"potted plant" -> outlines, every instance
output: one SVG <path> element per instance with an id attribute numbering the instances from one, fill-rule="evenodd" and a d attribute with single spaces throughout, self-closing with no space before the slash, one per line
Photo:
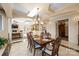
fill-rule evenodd
<path id="1" fill-rule="evenodd" d="M 6 39 L 2 37 L 0 37 L 0 50 L 2 47 L 3 46 L 8 42 L 7 39 Z"/>

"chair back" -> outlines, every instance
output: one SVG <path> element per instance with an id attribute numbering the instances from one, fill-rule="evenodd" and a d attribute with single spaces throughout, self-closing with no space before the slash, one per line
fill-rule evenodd
<path id="1" fill-rule="evenodd" d="M 31 37 L 30 33 L 27 33 L 27 38 L 29 43 L 30 41 L 30 37 Z"/>
<path id="2" fill-rule="evenodd" d="M 29 36 L 30 44 L 33 48 L 34 46 L 35 48 L 34 39 L 31 33 L 30 34 Z"/>
<path id="3" fill-rule="evenodd" d="M 59 37 L 58 39 L 57 37 L 55 41 L 54 41 L 52 53 L 53 56 L 58 54 L 59 48 L 61 42 L 61 38 Z"/>
<path id="4" fill-rule="evenodd" d="M 28 42 L 30 45 L 31 47 L 33 44 L 32 38 L 33 39 L 31 32 L 30 32 L 26 34 L 28 35 L 27 36 Z"/>
<path id="5" fill-rule="evenodd" d="M 29 41 L 29 33 L 27 33 L 27 38 Z"/>
<path id="6" fill-rule="evenodd" d="M 34 39 L 31 35 L 30 39 L 32 47 L 34 47 Z"/>

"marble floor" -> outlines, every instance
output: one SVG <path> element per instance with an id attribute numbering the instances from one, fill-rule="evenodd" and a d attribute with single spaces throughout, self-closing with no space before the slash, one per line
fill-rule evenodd
<path id="1" fill-rule="evenodd" d="M 30 52 L 29 48 L 27 48 L 27 40 L 26 39 L 22 39 L 23 40 L 17 43 L 13 43 L 11 47 L 10 53 L 9 53 L 9 56 L 33 56 L 33 52 Z M 61 45 L 59 49 L 59 56 L 79 56 L 79 52 L 78 51 L 79 51 L 79 46 L 78 46 L 74 44 L 74 45 L 70 44 L 68 42 L 64 41 L 61 42 L 61 44 L 71 47 L 73 49 L 67 48 L 67 47 Z M 41 56 L 42 54 L 41 50 L 38 49 L 38 50 L 36 50 L 36 56 Z M 74 48 L 77 49 L 78 51 L 75 51 Z M 72 47 L 73 47 L 73 48 Z"/>

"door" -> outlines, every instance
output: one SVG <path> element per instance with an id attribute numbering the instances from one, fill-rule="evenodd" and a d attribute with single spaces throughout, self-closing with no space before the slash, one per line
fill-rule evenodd
<path id="1" fill-rule="evenodd" d="M 59 24 L 58 28 L 59 26 L 59 36 L 61 37 L 65 37 L 65 24 Z"/>

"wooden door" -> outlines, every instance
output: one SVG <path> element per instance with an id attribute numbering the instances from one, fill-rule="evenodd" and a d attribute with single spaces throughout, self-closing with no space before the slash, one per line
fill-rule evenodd
<path id="1" fill-rule="evenodd" d="M 61 37 L 65 37 L 65 24 L 59 24 L 58 28 L 59 26 L 59 36 Z"/>

